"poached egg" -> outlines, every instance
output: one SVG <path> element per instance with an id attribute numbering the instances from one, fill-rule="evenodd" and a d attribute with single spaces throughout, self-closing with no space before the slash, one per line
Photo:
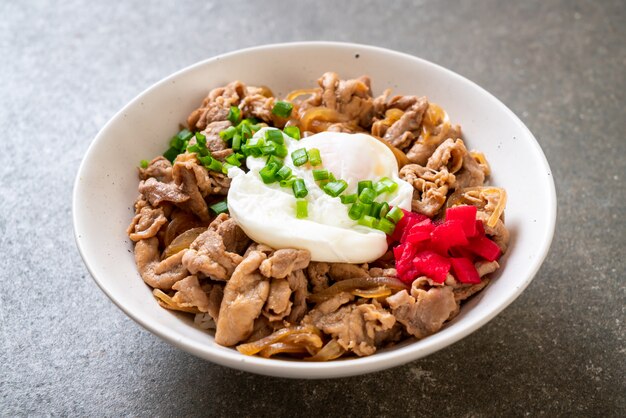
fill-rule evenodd
<path id="1" fill-rule="evenodd" d="M 337 178 L 345 180 L 348 186 L 343 194 L 357 193 L 358 181 L 365 180 L 377 181 L 386 176 L 398 184 L 398 188 L 392 193 L 383 193 L 376 198 L 376 202 L 386 202 L 390 205 L 410 210 L 413 187 L 399 178 L 397 161 L 390 149 L 378 140 L 366 134 L 353 134 L 334 132 L 323 132 L 297 140 L 282 133 L 289 153 L 283 163 L 292 170 L 293 175 L 303 179 L 308 190 L 308 216 L 305 220 L 296 218 L 296 199 L 290 187 L 281 187 L 278 183 L 264 184 L 258 173 L 265 166 L 267 157 L 247 157 L 246 164 L 249 169 L 247 173 L 237 167 L 232 167 L 227 174 L 232 180 L 227 199 L 230 214 L 251 239 L 276 249 L 293 248 L 310 250 L 312 261 L 356 263 L 372 262 L 386 253 L 388 247 L 385 233 L 359 224 L 348 216 L 349 205 L 341 203 L 340 198 L 327 195 L 314 180 L 311 165 L 294 166 L 290 153 L 301 148 L 318 148 L 323 163 L 315 169 L 325 168 Z M 265 135 L 266 130 L 276 128 L 263 128 L 254 135 L 249 144 L 254 144 Z"/>

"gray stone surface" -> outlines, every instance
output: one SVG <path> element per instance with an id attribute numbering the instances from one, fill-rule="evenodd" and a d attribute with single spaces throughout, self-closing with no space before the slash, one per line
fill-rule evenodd
<path id="1" fill-rule="evenodd" d="M 626 3 L 622 0 L 595 2 L 569 1 L 360 1 L 254 2 L 164 1 L 148 6 L 147 2 L 13 1 L 0 1 L 0 146 L 0 415 L 173 416 L 224 415 L 369 415 L 520 416 L 525 415 L 626 416 L 625 274 L 626 206 L 625 186 Z M 101 126 L 124 104 L 153 82 L 189 64 L 226 51 L 264 43 L 317 39 L 361 42 L 401 50 L 435 62 L 461 73 L 489 90 L 515 111 L 536 135 L 553 168 L 559 201 L 559 220 L 551 253 L 532 284 L 514 304 L 483 328 L 457 344 L 406 366 L 360 377 L 323 381 L 296 381 L 258 376 L 227 369 L 198 359 L 166 344 L 131 321 L 104 296 L 89 276 L 74 245 L 71 220 L 71 186 L 83 153 Z"/>

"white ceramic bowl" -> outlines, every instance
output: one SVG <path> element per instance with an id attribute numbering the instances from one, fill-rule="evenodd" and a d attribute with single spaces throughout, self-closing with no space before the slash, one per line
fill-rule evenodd
<path id="1" fill-rule="evenodd" d="M 326 378 L 361 374 L 400 365 L 427 355 L 460 340 L 486 323 L 513 301 L 531 281 L 547 254 L 553 235 L 556 217 L 556 199 L 553 181 L 547 161 L 533 135 L 511 111 L 493 96 L 472 82 L 446 69 L 421 59 L 401 53 L 369 46 L 341 43 L 313 42 L 271 45 L 242 50 L 212 58 L 179 71 L 147 89 L 116 114 L 99 132 L 83 160 L 76 179 L 73 199 L 73 214 L 76 240 L 83 259 L 98 285 L 125 313 L 154 334 L 190 353 L 219 364 L 261 374 L 297 378 Z M 511 244 L 495 279 L 485 290 L 465 304 L 460 314 L 439 332 L 420 341 L 401 344 L 368 357 L 321 363 L 298 362 L 245 356 L 232 349 L 217 345 L 211 335 L 195 327 L 190 319 L 160 307 L 137 272 L 130 242 L 125 231 L 133 215 L 132 205 L 138 192 L 136 166 L 141 159 L 151 158 L 165 151 L 168 139 L 211 89 L 236 79 L 252 85 L 268 85 L 279 97 L 293 89 L 315 86 L 318 77 L 326 71 L 336 71 L 344 79 L 366 74 L 371 77 L 375 95 L 390 87 L 395 93 L 425 95 L 448 112 L 452 121 L 461 124 L 468 147 L 483 151 L 492 167 L 492 183 L 507 190 L 506 222 L 511 234 Z"/>

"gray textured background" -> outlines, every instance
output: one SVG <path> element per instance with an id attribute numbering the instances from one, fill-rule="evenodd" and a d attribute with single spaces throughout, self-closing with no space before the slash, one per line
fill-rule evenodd
<path id="1" fill-rule="evenodd" d="M 146 2 L 0 1 L 0 278 L 0 415 L 170 416 L 175 415 L 372 415 L 520 416 L 525 415 L 626 416 L 625 273 L 625 180 L 626 4 L 623 0 L 595 2 L 567 1 L 370 1 L 254 2 L 164 1 L 150 5 Z M 532 284 L 514 304 L 483 328 L 457 344 L 406 366 L 360 377 L 325 381 L 290 381 L 234 371 L 197 359 L 168 345 L 127 319 L 99 290 L 89 276 L 74 246 L 71 221 L 71 186 L 83 153 L 101 126 L 128 101 L 151 84 L 174 71 L 216 54 L 263 43 L 316 39 L 360 42 L 400 50 L 441 64 L 477 82 L 505 102 L 535 133 L 553 169 L 559 201 L 559 219 L 551 253 Z"/>

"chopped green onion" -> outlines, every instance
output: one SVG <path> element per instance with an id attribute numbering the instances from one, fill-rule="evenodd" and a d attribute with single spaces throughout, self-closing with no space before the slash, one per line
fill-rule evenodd
<path id="1" fill-rule="evenodd" d="M 206 148 L 206 136 L 199 132 L 198 131 L 195 135 L 197 144 L 199 144 L 201 147 Z"/>
<path id="2" fill-rule="evenodd" d="M 333 197 L 337 197 L 346 189 L 348 185 L 347 184 L 344 180 L 338 180 L 336 181 L 330 182 L 323 186 L 323 189 L 325 193 Z"/>
<path id="3" fill-rule="evenodd" d="M 273 130 L 269 130 L 265 131 L 265 139 L 269 141 L 272 141 L 278 144 L 284 144 L 284 138 L 280 130 L 272 129 Z"/>
<path id="4" fill-rule="evenodd" d="M 292 187 L 293 185 L 293 184 L 297 178 L 294 176 L 292 176 L 288 178 L 280 181 L 279 183 L 281 187 Z"/>
<path id="5" fill-rule="evenodd" d="M 276 177 L 280 180 L 286 180 L 291 177 L 292 173 L 292 170 L 287 166 L 282 166 L 276 173 Z"/>
<path id="6" fill-rule="evenodd" d="M 308 195 L 308 190 L 307 190 L 303 179 L 298 178 L 293 182 L 292 187 L 293 192 L 296 198 L 303 198 Z"/>
<path id="7" fill-rule="evenodd" d="M 396 223 L 403 218 L 404 214 L 402 210 L 399 207 L 395 206 L 387 213 L 386 218 L 395 223 Z"/>
<path id="8" fill-rule="evenodd" d="M 387 219 L 385 218 L 381 218 L 376 226 L 376 228 L 384 232 L 389 235 L 391 235 L 395 229 L 395 224 Z"/>
<path id="9" fill-rule="evenodd" d="M 376 228 L 378 224 L 378 220 L 377 219 L 373 217 L 368 215 L 363 215 L 358 221 L 359 224 L 368 227 L 372 228 Z"/>
<path id="10" fill-rule="evenodd" d="M 330 172 L 329 177 L 329 181 L 335 181 L 337 180 L 332 172 Z"/>
<path id="11" fill-rule="evenodd" d="M 274 155 L 276 152 L 276 145 L 270 142 L 266 145 L 260 147 L 260 148 L 262 155 Z"/>
<path id="12" fill-rule="evenodd" d="M 312 148 L 308 150 L 309 161 L 312 167 L 318 166 L 322 164 L 322 162 L 319 149 L 315 148 Z"/>
<path id="13" fill-rule="evenodd" d="M 237 167 L 241 166 L 241 162 L 239 158 L 239 155 L 241 154 L 232 154 L 225 158 L 225 160 L 226 162 L 234 166 L 238 166 Z"/>
<path id="14" fill-rule="evenodd" d="M 241 137 L 239 134 L 235 134 L 232 138 L 232 142 L 231 146 L 234 151 L 237 151 L 241 149 Z"/>
<path id="15" fill-rule="evenodd" d="M 308 202 L 305 200 L 300 200 L 300 199 L 296 201 L 296 217 L 299 219 L 303 219 L 308 217 Z"/>
<path id="16" fill-rule="evenodd" d="M 217 215 L 228 211 L 227 201 L 225 200 L 214 204 L 210 206 L 210 209 Z"/>
<path id="17" fill-rule="evenodd" d="M 363 207 L 363 216 L 368 215 L 372 216 L 371 215 L 371 210 L 372 206 L 373 205 L 369 204 L 362 203 Z"/>
<path id="18" fill-rule="evenodd" d="M 379 218 L 385 218 L 389 211 L 389 206 L 387 202 L 383 202 L 381 208 L 379 212 Z"/>
<path id="19" fill-rule="evenodd" d="M 223 171 L 223 167 L 221 162 L 218 160 L 213 158 L 211 162 L 207 167 L 207 169 L 218 172 L 222 172 Z"/>
<path id="20" fill-rule="evenodd" d="M 373 188 L 373 186 L 372 181 L 368 180 L 358 181 L 358 189 L 357 193 L 360 195 L 364 188 Z"/>
<path id="21" fill-rule="evenodd" d="M 173 163 L 178 154 L 180 154 L 181 153 L 179 149 L 175 147 L 170 147 L 167 151 L 163 153 L 163 156 L 172 163 Z"/>
<path id="22" fill-rule="evenodd" d="M 225 141 L 227 141 L 233 138 L 237 132 L 237 129 L 233 126 L 231 126 L 226 129 L 222 130 L 219 134 L 220 138 Z"/>
<path id="23" fill-rule="evenodd" d="M 372 188 L 366 187 L 359 194 L 359 200 L 363 202 L 364 203 L 369 204 L 373 202 L 376 196 L 376 193 Z"/>
<path id="24" fill-rule="evenodd" d="M 276 180 L 275 175 L 278 170 L 279 170 L 279 166 L 275 163 L 271 162 L 268 164 L 259 171 L 259 174 L 262 180 L 265 184 L 269 184 L 275 182 Z"/>
<path id="25" fill-rule="evenodd" d="M 223 162 L 225 163 L 222 163 L 222 173 L 227 175 L 230 168 L 235 167 L 235 165 L 233 165 L 227 162 Z"/>
<path id="26" fill-rule="evenodd" d="M 392 193 L 398 188 L 398 184 L 392 180 L 387 177 L 383 177 L 376 183 L 375 187 L 375 191 L 379 194 L 383 193 L 384 192 Z"/>
<path id="27" fill-rule="evenodd" d="M 241 123 L 237 126 L 240 126 L 240 129 L 242 138 L 247 139 L 252 137 L 253 135 L 252 131 L 249 124 L 245 123 Z"/>
<path id="28" fill-rule="evenodd" d="M 277 164 L 277 165 L 279 168 L 283 166 L 283 160 L 273 155 L 270 155 L 267 160 L 266 163 L 266 165 L 273 162 L 273 163 Z"/>
<path id="29" fill-rule="evenodd" d="M 358 197 L 356 193 L 355 194 L 345 195 L 341 195 L 340 197 L 341 203 L 346 204 L 356 203 Z"/>
<path id="30" fill-rule="evenodd" d="M 231 106 L 229 112 L 227 116 L 227 119 L 234 125 L 238 124 L 240 122 L 241 118 L 241 111 L 238 107 L 234 106 Z"/>
<path id="31" fill-rule="evenodd" d="M 274 106 L 272 110 L 272 114 L 276 115 L 283 118 L 288 118 L 292 112 L 293 106 L 291 103 L 284 101 L 277 101 Z"/>
<path id="32" fill-rule="evenodd" d="M 180 139 L 182 141 L 189 141 L 193 135 L 193 133 L 186 129 L 183 129 L 177 133 L 176 137 Z"/>
<path id="33" fill-rule="evenodd" d="M 363 214 L 364 210 L 365 209 L 363 204 L 359 202 L 355 202 L 350 208 L 348 215 L 352 220 L 356 220 L 360 219 Z"/>
<path id="34" fill-rule="evenodd" d="M 284 158 L 288 155 L 288 150 L 285 144 L 276 144 L 275 147 L 275 155 L 279 157 Z"/>
<path id="35" fill-rule="evenodd" d="M 383 204 L 378 202 L 373 202 L 372 204 L 371 211 L 370 215 L 373 217 L 378 218 L 380 217 L 380 212 L 382 208 Z"/>
<path id="36" fill-rule="evenodd" d="M 313 172 L 313 177 L 315 181 L 327 180 L 329 178 L 329 174 L 328 170 L 324 169 L 315 169 L 311 172 Z"/>
<path id="37" fill-rule="evenodd" d="M 140 161 L 140 167 L 144 169 L 146 169 L 149 165 L 149 161 L 144 159 Z"/>
<path id="38" fill-rule="evenodd" d="M 205 157 L 211 155 L 205 145 L 204 147 L 203 147 L 198 144 L 194 144 L 192 145 L 187 147 L 187 151 L 190 152 L 195 153 L 199 156 Z"/>
<path id="39" fill-rule="evenodd" d="M 300 130 L 297 126 L 288 126 L 283 129 L 284 133 L 294 139 L 299 140 L 300 140 L 301 137 Z"/>
<path id="40" fill-rule="evenodd" d="M 305 148 L 301 148 L 296 150 L 291 153 L 291 157 L 295 166 L 299 166 L 304 165 L 308 160 L 308 156 L 307 151 Z"/>

